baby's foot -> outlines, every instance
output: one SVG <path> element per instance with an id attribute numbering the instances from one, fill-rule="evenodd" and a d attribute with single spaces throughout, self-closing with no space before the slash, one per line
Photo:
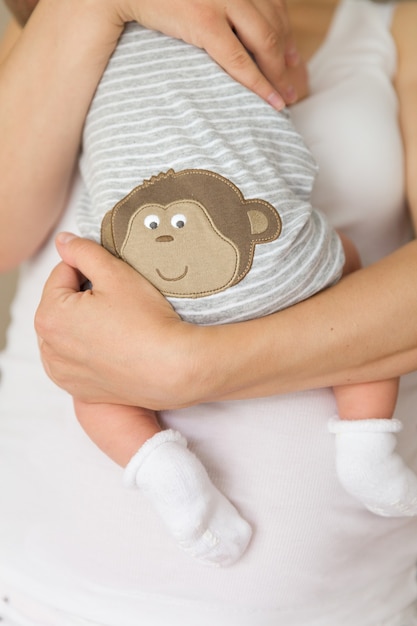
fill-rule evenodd
<path id="1" fill-rule="evenodd" d="M 329 431 L 336 434 L 336 466 L 339 479 L 346 491 L 358 499 L 370 511 L 382 516 L 395 517 L 417 515 L 417 476 L 394 450 L 396 445 L 395 433 L 401 431 L 401 421 L 394 419 L 347 420 L 333 419 L 329 424 Z"/>
<path id="2" fill-rule="evenodd" d="M 205 564 L 217 566 L 228 566 L 238 560 L 248 545 L 252 532 L 248 523 L 243 520 L 235 508 L 212 483 L 204 467 L 195 455 L 187 449 L 187 442 L 178 432 L 166 430 L 157 434 L 147 441 L 129 463 L 125 470 L 124 481 L 127 486 L 137 486 L 150 500 L 180 547 L 192 556 Z"/>

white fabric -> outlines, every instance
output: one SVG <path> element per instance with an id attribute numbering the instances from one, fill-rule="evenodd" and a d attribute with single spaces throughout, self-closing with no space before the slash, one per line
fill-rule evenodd
<path id="1" fill-rule="evenodd" d="M 394 434 L 401 430 L 401 422 L 396 419 L 371 419 L 367 420 L 330 420 L 329 431 L 335 433 L 336 459 L 337 474 L 341 483 L 347 491 L 361 502 L 373 513 L 387 517 L 412 516 L 417 515 L 417 476 L 406 466 L 396 450 L 396 438 Z"/>
<path id="2" fill-rule="evenodd" d="M 198 458 L 187 447 L 187 443 L 180 433 L 167 428 L 156 434 L 145 442 L 129 462 L 124 471 L 123 481 L 126 486 L 136 486 L 149 500 L 180 548 L 203 564 L 213 567 L 226 567 L 238 560 L 247 547 L 252 533 L 249 525 L 239 514 L 236 509 L 214 485 Z"/>
<path id="3" fill-rule="evenodd" d="M 0 580 L 0 614 L 2 626 L 102 626 L 96 622 L 74 617 L 60 611 L 36 604 L 33 600 L 24 594 L 8 587 L 7 593 L 2 593 L 5 589 Z M 392 618 L 384 621 L 373 624 L 373 626 L 417 626 L 417 604 L 414 604 Z M 12 606 L 10 600 L 12 596 L 14 600 Z"/>
<path id="4" fill-rule="evenodd" d="M 166 539 L 162 525 L 137 493 L 120 488 L 122 472 L 90 443 L 74 419 L 71 399 L 47 380 L 40 365 L 33 329 L 33 316 L 44 280 L 57 258 L 51 241 L 24 272 L 14 309 L 7 350 L 0 361 L 3 375 L 0 412 L 0 578 L 5 581 L 0 591 L 16 588 L 39 604 L 69 615 L 53 626 L 77 626 L 79 618 L 107 626 L 286 626 L 415 626 L 414 609 L 407 609 L 417 598 L 415 567 L 417 551 L 417 520 L 382 518 L 363 510 L 338 484 L 333 463 L 334 442 L 325 425 L 336 409 L 331 390 L 316 391 L 253 402 L 221 403 L 163 416 L 166 424 L 184 434 L 218 486 L 235 503 L 255 529 L 253 542 L 241 561 L 227 570 L 212 570 L 193 563 Z M 316 203 L 353 236 L 368 263 L 404 243 L 410 235 L 403 199 L 404 187 L 396 98 L 389 79 L 395 67 L 395 48 L 388 32 L 389 9 L 357 0 L 346 0 L 337 14 L 329 38 L 311 62 L 313 97 L 292 109 L 296 125 L 303 132 L 321 168 L 314 192 Z M 400 454 L 415 470 L 417 466 L 416 408 L 416 375 L 403 378 L 397 412 L 405 427 L 398 437 Z M 74 198 L 61 228 L 74 229 Z M 40 622 L 29 617 L 30 626 Z"/>

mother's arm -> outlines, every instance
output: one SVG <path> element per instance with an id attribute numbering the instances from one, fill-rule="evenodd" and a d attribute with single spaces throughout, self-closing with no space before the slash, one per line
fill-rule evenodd
<path id="1" fill-rule="evenodd" d="M 8 32 L 5 45 L 9 48 L 0 65 L 0 171 L 8 174 L 2 176 L 0 186 L 0 271 L 7 270 L 33 254 L 47 238 L 65 206 L 79 149 L 82 128 L 92 95 L 120 34 L 122 25 L 115 22 L 111 13 L 96 0 L 40 0 L 23 30 L 14 22 Z M 29 0 L 10 0 L 9 5 L 26 6 Z"/>
<path id="2" fill-rule="evenodd" d="M 162 296 L 141 276 L 93 242 L 77 238 L 57 245 L 65 261 L 55 269 L 46 285 L 36 320 L 44 363 L 51 378 L 74 395 L 86 400 L 134 404 L 156 409 L 175 408 L 205 401 L 254 397 L 310 388 L 392 377 L 417 368 L 417 284 L 415 279 L 417 268 L 417 242 L 413 242 L 376 264 L 346 277 L 339 284 L 296 306 L 261 319 L 223 326 L 199 327 L 182 322 Z M 79 292 L 80 276 L 71 266 L 90 278 L 94 286 L 92 292 Z"/>

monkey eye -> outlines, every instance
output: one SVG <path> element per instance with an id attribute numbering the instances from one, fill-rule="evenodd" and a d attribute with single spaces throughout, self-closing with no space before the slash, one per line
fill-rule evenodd
<path id="1" fill-rule="evenodd" d="M 160 218 L 156 215 L 151 215 L 153 214 L 146 216 L 144 220 L 144 224 L 147 228 L 152 229 L 157 229 L 160 223 Z"/>
<path id="2" fill-rule="evenodd" d="M 179 229 L 184 227 L 186 223 L 187 219 L 186 218 L 183 214 L 175 214 L 171 219 L 171 224 L 174 228 L 178 228 Z"/>

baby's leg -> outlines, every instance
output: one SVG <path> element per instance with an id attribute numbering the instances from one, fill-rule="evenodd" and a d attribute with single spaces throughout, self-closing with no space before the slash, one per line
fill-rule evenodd
<path id="1" fill-rule="evenodd" d="M 90 404 L 74 399 L 74 406 L 78 421 L 88 436 L 105 454 L 119 465 L 125 467 L 133 456 L 144 443 L 162 430 L 158 422 L 156 412 L 138 407 L 100 403 Z"/>
<path id="2" fill-rule="evenodd" d="M 392 419 L 398 392 L 398 379 L 370 383 L 336 387 L 334 391 L 338 407 L 339 419 L 332 420 L 329 425 L 330 431 L 336 434 L 336 464 L 338 476 L 345 489 L 363 503 L 371 511 L 382 516 L 417 516 L 417 476 L 395 451 L 396 441 L 395 433 L 402 429 L 398 419 Z"/>
<path id="3" fill-rule="evenodd" d="M 227 566 L 236 561 L 246 549 L 251 535 L 250 526 L 240 516 L 236 509 L 214 486 L 201 462 L 187 447 L 187 442 L 179 433 L 172 430 L 161 430 L 155 412 L 137 407 L 106 404 L 87 404 L 74 399 L 75 410 L 80 423 L 88 435 L 101 450 L 117 463 L 125 468 L 124 481 L 127 486 L 138 487 L 149 499 L 180 547 L 200 561 L 210 565 Z"/>

